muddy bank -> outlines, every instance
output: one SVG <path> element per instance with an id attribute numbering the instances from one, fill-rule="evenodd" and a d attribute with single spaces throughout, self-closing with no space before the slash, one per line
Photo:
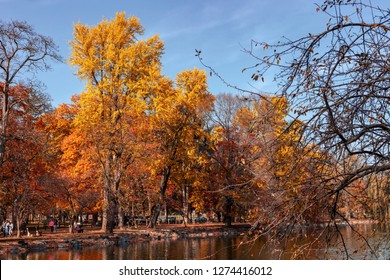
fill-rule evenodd
<path id="1" fill-rule="evenodd" d="M 25 254 L 30 252 L 61 249 L 65 250 L 80 249 L 84 247 L 102 247 L 115 245 L 124 246 L 133 242 L 146 242 L 154 240 L 189 238 L 224 237 L 222 236 L 237 236 L 241 234 L 248 234 L 249 226 L 241 225 L 232 228 L 216 227 L 163 228 L 155 230 L 142 229 L 140 230 L 129 230 L 117 231 L 112 234 L 103 234 L 98 231 L 93 231 L 82 233 L 74 233 L 76 234 L 67 233 L 49 234 L 38 237 L 8 238 L 4 238 L 0 240 L 0 260 L 4 256 L 10 254 Z"/>

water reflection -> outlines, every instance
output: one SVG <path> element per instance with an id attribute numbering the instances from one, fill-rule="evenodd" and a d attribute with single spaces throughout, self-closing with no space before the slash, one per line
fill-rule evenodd
<path id="1" fill-rule="evenodd" d="M 171 240 L 160 240 L 130 244 L 126 246 L 114 246 L 99 248 L 93 248 L 87 247 L 76 250 L 63 250 L 40 252 L 32 252 L 25 255 L 9 255 L 7 259 L 51 260 L 165 260 L 224 259 L 230 260 L 271 259 L 343 259 L 347 258 L 364 259 L 390 259 L 390 253 L 389 234 L 378 230 L 370 225 L 363 225 L 359 228 L 359 232 L 368 238 L 363 238 L 349 227 L 341 227 L 342 237 L 334 230 L 326 232 L 319 240 L 312 234 L 301 235 L 289 239 L 285 242 L 272 242 L 264 238 L 253 239 L 245 236 L 235 237 L 214 237 Z M 367 243 L 372 247 L 373 251 L 368 248 Z M 347 255 L 344 248 L 348 248 Z"/>

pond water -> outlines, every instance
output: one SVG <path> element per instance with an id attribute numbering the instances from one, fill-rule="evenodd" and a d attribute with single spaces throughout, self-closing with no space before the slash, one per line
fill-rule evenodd
<path id="1" fill-rule="evenodd" d="M 390 248 L 389 231 L 379 230 L 374 226 L 370 225 L 359 225 L 355 229 L 367 239 L 361 238 L 355 231 L 348 227 L 344 226 L 339 229 L 342 234 L 342 238 L 330 229 L 319 238 L 317 234 L 305 232 L 290 238 L 283 242 L 277 242 L 261 238 L 255 240 L 251 237 L 244 236 L 234 237 L 229 236 L 217 237 L 194 238 L 171 240 L 159 240 L 129 244 L 125 246 L 112 246 L 101 248 L 87 247 L 75 250 L 62 250 L 39 252 L 33 252 L 23 255 L 9 255 L 8 259 L 48 260 L 52 259 L 61 260 L 185 260 L 204 259 L 227 260 L 294 259 L 347 259 L 346 248 L 347 248 L 348 258 L 357 259 L 390 259 Z M 371 250 L 366 244 L 370 244 Z"/>

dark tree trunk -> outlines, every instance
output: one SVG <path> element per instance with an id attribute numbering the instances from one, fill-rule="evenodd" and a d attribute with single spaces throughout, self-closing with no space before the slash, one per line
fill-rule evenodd
<path id="1" fill-rule="evenodd" d="M 167 188 L 170 175 L 171 167 L 169 166 L 163 169 L 160 185 L 160 201 L 156 203 L 154 207 L 152 209 L 152 213 L 150 219 L 149 228 L 155 228 L 157 224 L 158 219 L 161 209 L 162 206 L 165 201 L 165 193 Z"/>
<path id="2" fill-rule="evenodd" d="M 104 195 L 103 212 L 102 231 L 106 233 L 113 233 L 118 212 L 118 199 L 117 194 L 119 190 L 120 182 L 121 178 L 121 174 L 120 170 L 114 170 L 117 165 L 118 158 L 114 155 L 108 154 L 106 155 L 104 173 L 105 178 L 104 185 Z"/>
<path id="3" fill-rule="evenodd" d="M 115 209 L 116 205 L 115 203 L 114 196 L 112 193 L 111 189 L 107 186 L 104 191 L 104 202 L 103 207 L 102 228 L 101 230 L 106 233 L 113 233 L 114 228 L 115 224 Z"/>
<path id="4" fill-rule="evenodd" d="M 5 82 L 2 89 L 1 97 L 2 101 L 1 114 L 1 121 L 0 142 L 0 167 L 1 167 L 4 161 L 6 145 L 7 137 L 7 130 L 9 114 L 9 86 L 7 82 Z"/>
<path id="5" fill-rule="evenodd" d="M 119 206 L 118 209 L 118 225 L 119 229 L 123 229 L 124 227 L 124 215 L 122 207 Z"/>
<path id="6" fill-rule="evenodd" d="M 185 185 L 183 188 L 183 218 L 184 224 L 185 226 L 188 224 L 189 216 L 188 218 L 189 213 L 188 192 L 188 185 Z"/>
<path id="7" fill-rule="evenodd" d="M 157 222 L 160 212 L 161 208 L 161 205 L 162 204 L 158 203 L 152 207 L 152 215 L 151 215 L 149 224 L 149 228 L 155 228 L 157 224 Z"/>
<path id="8" fill-rule="evenodd" d="M 232 226 L 233 216 L 233 204 L 234 200 L 232 196 L 230 195 L 226 197 L 225 204 L 225 214 L 224 212 L 225 220 L 225 224 L 227 227 L 231 227 Z"/>

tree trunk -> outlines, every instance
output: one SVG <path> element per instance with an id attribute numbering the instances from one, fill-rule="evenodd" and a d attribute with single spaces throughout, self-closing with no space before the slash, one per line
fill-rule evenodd
<path id="1" fill-rule="evenodd" d="M 14 202 L 12 213 L 12 217 L 11 219 L 14 226 L 13 227 L 13 231 L 14 235 L 16 232 L 16 237 L 21 237 L 21 225 L 23 220 L 25 216 L 25 211 L 23 207 L 24 206 L 20 207 L 24 204 L 21 202 L 19 203 L 16 199 Z"/>
<path id="2" fill-rule="evenodd" d="M 188 200 L 188 187 L 186 184 L 183 188 L 182 193 L 183 191 L 183 217 L 184 225 L 186 226 L 188 223 L 189 218 L 188 216 L 189 212 L 188 205 L 189 205 Z"/>
<path id="3" fill-rule="evenodd" d="M 155 228 L 157 224 L 157 222 L 161 209 L 162 206 L 165 201 L 165 194 L 168 184 L 171 168 L 170 166 L 163 168 L 163 170 L 160 185 L 160 201 L 158 201 L 152 209 L 152 214 L 150 219 L 149 228 Z"/>
<path id="4" fill-rule="evenodd" d="M 14 232 L 16 228 L 16 237 L 19 238 L 21 237 L 21 230 L 20 232 L 21 226 L 21 221 L 19 219 L 19 218 L 16 219 L 16 223 L 13 224 L 15 225 L 13 230 Z"/>
<path id="5" fill-rule="evenodd" d="M 101 231 L 103 232 L 107 232 L 109 215 L 109 197 L 108 192 L 110 191 L 106 188 L 108 187 L 106 185 L 104 189 L 103 200 L 103 205 L 102 220 L 102 224 Z"/>
<path id="6" fill-rule="evenodd" d="M 152 207 L 152 214 L 150 218 L 149 226 L 147 227 L 155 229 L 157 222 L 160 212 L 161 208 L 161 204 L 158 202 L 157 204 Z"/>
<path id="7" fill-rule="evenodd" d="M 349 221 L 351 218 L 351 212 L 350 199 L 350 195 L 349 193 L 345 193 L 346 197 L 345 202 L 346 209 L 345 218 Z"/>
<path id="8" fill-rule="evenodd" d="M 146 215 L 150 217 L 149 218 L 151 217 L 152 213 L 152 209 L 153 205 L 152 204 L 152 200 L 150 196 L 150 192 L 148 189 L 147 195 L 148 211 L 148 215 Z"/>
<path id="9" fill-rule="evenodd" d="M 122 207 L 118 206 L 118 226 L 120 230 L 121 228 L 121 231 L 124 227 L 124 215 Z"/>
<path id="10" fill-rule="evenodd" d="M 231 227 L 232 226 L 232 222 L 233 216 L 232 217 L 233 204 L 233 200 L 234 200 L 232 196 L 230 195 L 226 197 L 225 204 L 225 214 L 224 212 L 225 220 L 225 224 L 227 227 Z"/>
<path id="11" fill-rule="evenodd" d="M 168 216 L 167 205 L 165 198 L 163 201 L 163 205 L 164 215 L 165 222 L 169 224 Z"/>
<path id="12" fill-rule="evenodd" d="M 1 97 L 2 99 L 1 125 L 0 140 L 0 167 L 1 167 L 4 161 L 6 145 L 7 137 L 7 129 L 9 114 L 9 96 L 8 91 L 9 93 L 9 87 L 7 82 L 5 82 L 3 86 L 3 92 Z"/>
<path id="13" fill-rule="evenodd" d="M 113 195 L 111 190 L 109 187 L 105 187 L 104 192 L 103 212 L 102 219 L 102 226 L 101 231 L 102 231 L 106 233 L 113 233 L 113 231 L 115 224 L 115 204 Z"/>
<path id="14" fill-rule="evenodd" d="M 103 214 L 102 227 L 101 231 L 112 234 L 115 226 L 115 221 L 116 215 L 118 212 L 118 208 L 117 197 L 116 195 L 119 189 L 120 175 L 117 171 L 114 175 L 113 167 L 117 158 L 110 154 L 106 155 L 104 170 L 104 183 Z"/>

